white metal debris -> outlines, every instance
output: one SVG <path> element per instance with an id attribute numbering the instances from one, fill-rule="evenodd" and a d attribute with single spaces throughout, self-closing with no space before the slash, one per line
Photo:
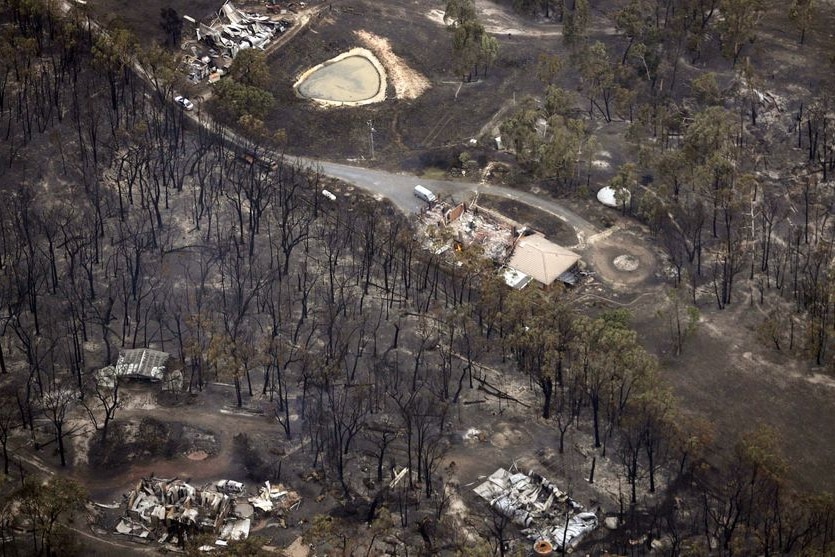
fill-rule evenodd
<path id="1" fill-rule="evenodd" d="M 220 535 L 221 539 L 233 541 L 244 540 L 249 536 L 251 520 L 247 518 L 248 519 L 238 520 L 226 523 L 223 528 Z"/>
<path id="2" fill-rule="evenodd" d="M 132 527 L 128 535 L 137 535 L 133 526 L 137 524 L 148 531 L 153 530 L 157 533 L 154 538 L 177 532 L 181 526 L 202 530 L 219 531 L 230 512 L 233 500 L 227 495 L 216 491 L 198 489 L 185 482 L 175 479 L 145 478 L 140 481 L 135 488 L 127 497 L 127 516 L 116 528 L 120 533 L 128 527 Z"/>
<path id="3" fill-rule="evenodd" d="M 196 36 L 198 41 L 206 42 L 217 55 L 222 55 L 231 59 L 237 56 L 240 51 L 252 48 L 264 50 L 276 35 L 284 32 L 293 23 L 287 20 L 274 21 L 268 16 L 243 12 L 227 1 L 222 6 L 218 13 L 218 18 L 209 25 L 199 23 L 196 30 Z M 204 75 L 209 74 L 213 68 L 221 68 L 219 64 L 208 61 L 197 60 L 198 65 L 205 64 L 208 69 L 204 70 L 197 68 L 192 70 L 192 75 L 199 79 Z"/>
<path id="4" fill-rule="evenodd" d="M 216 545 L 224 545 L 226 540 L 241 540 L 248 536 L 256 509 L 265 512 L 294 510 L 300 503 L 301 499 L 297 492 L 286 489 L 283 485 L 273 486 L 266 481 L 255 497 L 247 497 L 251 505 L 246 503 L 245 485 L 241 482 L 227 479 L 212 482 L 200 489 L 178 479 L 150 478 L 142 479 L 126 497 L 126 514 L 116 526 L 116 531 L 121 534 L 145 538 L 151 537 L 161 543 L 176 543 L 186 536 L 199 532 L 211 532 L 220 537 Z"/>
<path id="5" fill-rule="evenodd" d="M 556 547 L 561 548 L 565 545 L 567 547 L 573 548 L 577 546 L 585 535 L 595 529 L 599 523 L 596 514 L 592 512 L 581 512 L 569 518 L 567 523 L 564 521 L 560 524 L 555 525 L 544 532 L 537 532 L 537 535 L 548 539 L 552 541 Z"/>
<path id="6" fill-rule="evenodd" d="M 523 528 L 523 532 L 532 540 L 546 540 L 556 547 L 575 547 L 586 534 L 596 528 L 598 523 L 596 515 L 590 512 L 576 512 L 582 510 L 582 506 L 574 501 L 544 477 L 531 471 L 527 474 L 514 473 L 500 467 L 473 491 L 487 501 L 495 511 L 510 519 L 513 523 Z"/>
<path id="7" fill-rule="evenodd" d="M 291 509 L 295 507 L 299 504 L 300 500 L 298 493 L 285 489 L 283 485 L 273 486 L 267 480 L 259 490 L 258 495 L 248 498 L 249 503 L 254 507 L 264 512 L 271 512 L 274 508 L 278 507 L 282 509 Z"/>
<path id="8" fill-rule="evenodd" d="M 389 485 L 390 488 L 394 488 L 405 476 L 408 472 L 410 468 L 404 467 L 401 471 L 396 474 L 392 480 Z"/>

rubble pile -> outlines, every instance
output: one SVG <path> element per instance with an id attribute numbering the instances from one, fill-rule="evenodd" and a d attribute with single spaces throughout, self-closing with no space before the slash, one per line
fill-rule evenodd
<path id="1" fill-rule="evenodd" d="M 438 254 L 448 251 L 452 247 L 458 249 L 476 245 L 481 247 L 484 256 L 498 263 L 503 263 L 511 253 L 515 236 L 512 227 L 496 219 L 488 212 L 474 204 L 468 206 L 464 202 L 452 207 L 442 202 L 436 204 L 424 212 L 421 219 L 424 229 L 425 237 L 429 238 L 432 245 L 428 247 Z"/>
<path id="2" fill-rule="evenodd" d="M 441 200 L 423 209 L 420 215 L 417 235 L 424 249 L 439 256 L 451 252 L 443 257 L 460 267 L 465 263 L 454 252 L 463 252 L 475 246 L 477 255 L 499 266 L 505 283 L 511 288 L 522 289 L 534 280 L 546 288 L 556 281 L 571 285 L 579 284 L 582 274 L 579 265 L 579 255 L 548 240 L 545 235 L 491 210 L 478 206 L 476 197 L 473 201 L 452 206 Z"/>
<path id="3" fill-rule="evenodd" d="M 211 49 L 207 56 L 201 56 L 197 49 L 193 48 L 192 56 L 186 59 L 192 81 L 198 81 L 208 76 L 213 81 L 223 75 L 240 51 L 248 49 L 264 49 L 278 35 L 284 32 L 292 26 L 292 22 L 286 19 L 273 20 L 270 16 L 243 12 L 227 1 L 222 5 L 217 18 L 209 25 L 201 23 L 197 26 L 196 33 L 197 41 L 203 43 Z"/>
<path id="4" fill-rule="evenodd" d="M 546 541 L 558 549 L 576 547 L 583 537 L 598 526 L 597 516 L 591 512 L 582 512 L 582 506 L 541 475 L 531 471 L 527 474 L 516 473 L 500 468 L 473 490 L 481 497 L 487 501 L 495 511 L 506 517 L 522 528 L 522 533 L 537 542 Z"/>
<path id="5" fill-rule="evenodd" d="M 201 488 L 197 488 L 179 479 L 167 479 L 151 477 L 141 479 L 134 489 L 126 495 L 126 512 L 115 528 L 118 533 L 164 543 L 182 544 L 189 535 L 201 532 L 210 532 L 219 536 L 218 545 L 224 545 L 226 541 L 247 539 L 256 509 L 264 513 L 270 513 L 276 510 L 286 511 L 300 504 L 300 497 L 296 492 L 285 489 L 280 485 L 273 489 L 267 481 L 255 497 L 248 497 L 243 483 L 232 480 L 221 480 Z M 254 504 L 246 504 L 247 499 Z"/>
<path id="6" fill-rule="evenodd" d="M 286 490 L 283 485 L 271 486 L 270 482 L 266 481 L 264 485 L 259 490 L 257 495 L 248 498 L 249 503 L 254 507 L 265 512 L 270 512 L 275 509 L 290 510 L 297 507 L 301 500 L 297 492 Z"/>

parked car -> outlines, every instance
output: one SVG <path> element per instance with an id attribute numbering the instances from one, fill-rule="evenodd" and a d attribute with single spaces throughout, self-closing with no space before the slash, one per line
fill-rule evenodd
<path id="1" fill-rule="evenodd" d="M 178 104 L 184 109 L 189 111 L 194 109 L 194 104 L 188 99 L 180 95 L 174 97 L 174 101 Z"/>

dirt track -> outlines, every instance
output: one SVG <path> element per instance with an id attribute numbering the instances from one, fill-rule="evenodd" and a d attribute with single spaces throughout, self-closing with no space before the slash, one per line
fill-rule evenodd
<path id="1" fill-rule="evenodd" d="M 139 478 L 153 474 L 159 477 L 191 477 L 196 485 L 212 480 L 229 477 L 235 479 L 241 478 L 241 467 L 234 457 L 234 436 L 240 433 L 262 433 L 277 434 L 275 422 L 261 415 L 234 414 L 227 412 L 221 413 L 221 409 L 233 402 L 234 393 L 229 387 L 213 384 L 206 387 L 194 404 L 180 404 L 175 407 L 129 408 L 118 412 L 117 419 L 123 422 L 138 422 L 145 418 L 152 418 L 179 423 L 212 432 L 217 440 L 218 453 L 198 462 L 190 460 L 183 454 L 171 459 L 160 457 L 136 460 L 127 470 L 120 470 L 114 484 L 114 477 L 103 476 L 95 471 L 85 474 L 85 482 L 94 498 L 99 497 L 105 502 L 120 499 L 121 494 L 130 490 Z"/>

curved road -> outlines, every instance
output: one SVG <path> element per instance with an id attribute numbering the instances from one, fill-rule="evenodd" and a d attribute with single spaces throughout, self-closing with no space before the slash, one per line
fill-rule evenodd
<path id="1" fill-rule="evenodd" d="M 576 213 L 553 200 L 530 193 L 502 186 L 461 181 L 427 180 L 407 173 L 395 173 L 327 161 L 305 158 L 297 158 L 299 162 L 319 169 L 322 174 L 350 183 L 375 195 L 387 198 L 405 214 L 415 213 L 425 204 L 413 195 L 414 186 L 420 184 L 439 194 L 459 200 L 478 192 L 507 197 L 539 209 L 556 217 L 570 225 L 577 233 L 579 246 L 583 246 L 588 238 L 599 232 L 598 228 Z"/>
<path id="2" fill-rule="evenodd" d="M 409 173 L 396 173 L 301 156 L 285 155 L 285 159 L 297 162 L 304 166 L 309 166 L 332 178 L 338 179 L 356 186 L 375 196 L 388 199 L 406 215 L 417 213 L 425 204 L 413 195 L 414 186 L 421 184 L 438 194 L 449 196 L 459 201 L 469 197 L 475 193 L 482 192 L 509 198 L 536 208 L 558 218 L 573 228 L 578 238 L 578 244 L 573 248 L 584 249 L 589 238 L 601 232 L 597 227 L 573 211 L 553 200 L 530 193 L 507 187 L 473 182 L 423 179 Z M 246 149 L 251 148 L 251 143 L 229 128 L 220 126 L 223 139 Z M 209 116 L 205 114 L 186 113 L 195 123 L 211 130 L 215 125 Z M 277 158 L 281 156 L 277 153 L 268 153 Z"/>

